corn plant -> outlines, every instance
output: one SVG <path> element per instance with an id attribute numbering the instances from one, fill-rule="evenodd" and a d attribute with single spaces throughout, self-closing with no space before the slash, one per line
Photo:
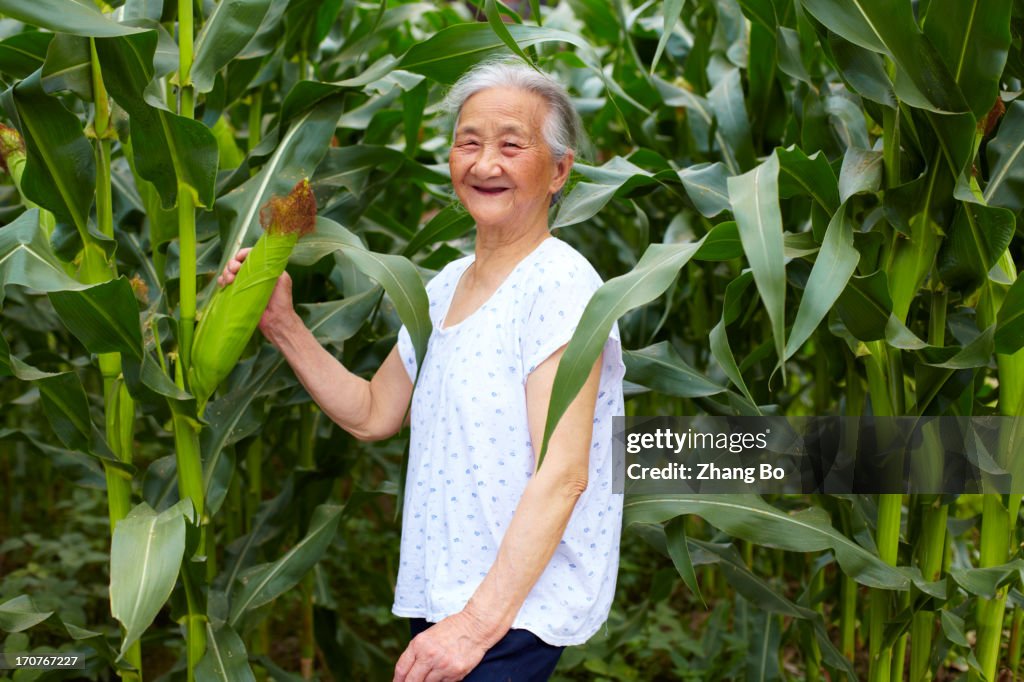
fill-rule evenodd
<path id="1" fill-rule="evenodd" d="M 508 54 L 556 74 L 574 95 L 591 141 L 550 221 L 557 235 L 578 247 L 605 277 L 559 367 L 546 433 L 575 396 L 615 320 L 620 324 L 630 385 L 627 414 L 1024 416 L 1024 298 L 1018 218 L 1024 202 L 1023 10 L 1011 0 L 891 2 L 884 0 L 727 0 L 381 3 L 238 0 L 91 5 L 66 0 L 0 1 L 4 120 L 19 138 L 1 137 L 11 179 L 0 199 L 0 374 L 18 379 L 1 390 L 0 458 L 9 481 L 23 481 L 31 452 L 48 465 L 47 481 L 67 479 L 105 489 L 111 527 L 109 623 L 68 621 L 21 596 L 0 604 L 0 627 L 9 632 L 53 627 L 129 679 L 151 678 L 146 651 L 171 650 L 177 677 L 233 680 L 282 674 L 269 646 L 281 622 L 302 623 L 295 670 L 349 680 L 385 675 L 401 649 L 400 625 L 376 627 L 338 574 L 367 585 L 385 610 L 397 548 L 375 540 L 392 536 L 404 441 L 368 446 L 353 442 L 322 418 L 272 347 L 248 338 L 258 319 L 219 294 L 214 279 L 236 250 L 257 240 L 260 208 L 307 176 L 318 207 L 314 232 L 296 243 L 290 266 L 302 315 L 321 343 L 361 373 L 378 367 L 404 322 L 422 354 L 430 331 L 422 280 L 471 248 L 472 219 L 451 203 L 446 174 L 447 121 L 438 106 L 446 85 L 486 55 Z M 607 633 L 563 656 L 561 679 L 623 678 L 928 680 L 958 669 L 970 680 L 1019 673 L 1022 615 L 1020 496 L 746 496 L 628 498 L 619 595 Z M 215 309 L 227 306 L 247 332 L 229 339 Z M 1009 446 L 1000 467 L 1021 475 Z M 146 571 L 136 559 L 147 552 L 159 559 Z M 13 493 L 5 513 L 22 524 Z M 695 636 L 688 611 L 704 614 Z"/>

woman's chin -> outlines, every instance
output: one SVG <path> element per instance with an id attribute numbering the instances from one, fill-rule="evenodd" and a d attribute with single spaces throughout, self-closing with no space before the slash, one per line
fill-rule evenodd
<path id="1" fill-rule="evenodd" d="M 515 221 L 517 217 L 515 213 L 507 207 L 483 206 L 476 204 L 471 206 L 467 206 L 467 210 L 474 219 L 478 227 L 497 227 Z"/>

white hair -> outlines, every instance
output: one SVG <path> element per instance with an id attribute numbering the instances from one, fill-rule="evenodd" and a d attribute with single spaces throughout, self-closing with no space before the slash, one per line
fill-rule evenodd
<path id="1" fill-rule="evenodd" d="M 502 59 L 488 60 L 477 65 L 462 75 L 447 93 L 445 103 L 457 126 L 462 107 L 469 98 L 483 90 L 505 87 L 520 89 L 537 94 L 547 103 L 549 110 L 542 126 L 542 134 L 556 162 L 562 160 L 570 150 L 575 153 L 581 137 L 581 126 L 580 119 L 565 88 L 551 77 L 517 60 Z"/>

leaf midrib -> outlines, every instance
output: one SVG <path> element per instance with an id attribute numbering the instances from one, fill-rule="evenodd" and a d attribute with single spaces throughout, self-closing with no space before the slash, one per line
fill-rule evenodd
<path id="1" fill-rule="evenodd" d="M 77 212 L 77 206 L 69 199 L 70 193 L 61 176 L 53 172 L 55 165 L 45 145 L 37 145 L 37 150 L 43 157 L 47 168 L 57 187 L 59 192 L 74 220 L 76 227 L 84 237 L 87 229 L 84 217 Z M 34 139 L 39 139 L 36 126 L 31 117 L 26 117 L 18 106 L 22 121 Z"/>
<path id="2" fill-rule="evenodd" d="M 787 522 L 808 530 L 821 537 L 835 539 L 836 543 L 842 543 L 854 552 L 874 560 L 881 561 L 862 547 L 837 532 L 832 535 L 821 529 L 800 520 L 792 516 L 773 510 L 746 505 L 725 502 L 713 499 L 701 499 L 700 505 L 717 506 L 747 514 L 757 515 L 783 522 Z M 625 503 L 623 508 L 660 503 L 677 503 L 681 502 L 689 504 L 694 502 L 691 500 L 683 500 L 672 498 L 647 498 L 645 499 Z"/>
<path id="3" fill-rule="evenodd" d="M 145 547 L 142 559 L 141 574 L 141 579 L 137 593 L 137 597 L 131 612 L 131 622 L 134 623 L 142 602 L 142 596 L 145 592 L 146 579 L 148 566 L 150 559 L 151 552 L 155 539 L 153 532 L 159 517 L 155 515 L 148 520 L 148 529 L 146 535 Z"/>
<path id="4" fill-rule="evenodd" d="M 311 531 L 279 560 L 271 565 L 264 579 L 258 583 L 258 586 L 251 590 L 248 598 L 235 609 L 235 614 L 231 619 L 232 628 L 236 623 L 239 617 L 247 610 L 249 606 L 272 579 L 279 575 L 290 558 L 317 538 L 334 517 L 329 515 L 319 526 Z"/>

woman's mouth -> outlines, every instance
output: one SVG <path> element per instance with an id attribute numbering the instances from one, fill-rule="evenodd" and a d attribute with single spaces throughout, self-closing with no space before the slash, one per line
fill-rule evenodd
<path id="1" fill-rule="evenodd" d="M 502 193 L 508 190 L 510 188 L 500 187 L 486 187 L 474 186 L 475 190 L 483 194 L 494 196 Z"/>

